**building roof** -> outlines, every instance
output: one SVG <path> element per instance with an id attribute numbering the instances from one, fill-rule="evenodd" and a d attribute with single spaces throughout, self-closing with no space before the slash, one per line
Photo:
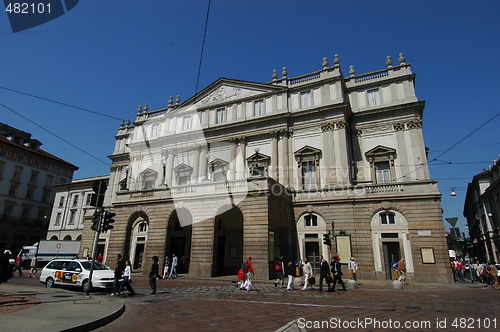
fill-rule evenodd
<path id="1" fill-rule="evenodd" d="M 56 162 L 59 162 L 65 164 L 70 168 L 72 168 L 76 171 L 80 168 L 76 166 L 75 165 L 64 160 L 42 149 L 36 150 L 30 149 L 30 148 L 23 145 L 17 144 L 11 141 L 3 135 L 0 134 L 0 143 L 4 143 L 5 144 L 25 151 L 28 153 L 32 153 L 32 154 L 40 156 L 40 157 L 50 159 Z"/>

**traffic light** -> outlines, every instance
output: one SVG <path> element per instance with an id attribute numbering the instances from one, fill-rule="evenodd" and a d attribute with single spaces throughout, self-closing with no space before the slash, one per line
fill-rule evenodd
<path id="1" fill-rule="evenodd" d="M 323 234 L 323 244 L 328 245 L 326 246 L 331 246 L 331 242 L 330 235 L 328 233 L 324 233 L 326 234 Z"/>
<path id="2" fill-rule="evenodd" d="M 100 231 L 99 227 L 100 225 L 100 213 L 96 212 L 95 212 L 93 216 L 91 229 L 95 231 Z"/>
<path id="3" fill-rule="evenodd" d="M 116 213 L 105 211 L 104 214 L 102 226 L 101 232 L 105 232 L 114 228 L 114 227 L 112 224 L 116 221 L 112 218 L 116 216 Z"/>

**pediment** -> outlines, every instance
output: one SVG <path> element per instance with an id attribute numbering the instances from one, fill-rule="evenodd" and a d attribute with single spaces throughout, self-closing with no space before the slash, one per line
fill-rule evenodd
<path id="1" fill-rule="evenodd" d="M 263 94 L 281 91 L 285 88 L 271 84 L 250 82 L 231 79 L 221 78 L 210 85 L 191 98 L 182 103 L 176 111 L 180 113 L 191 112 L 200 109 L 215 107 L 218 105 L 222 105 L 236 100 L 249 98 Z"/>
<path id="2" fill-rule="evenodd" d="M 193 169 L 192 167 L 187 165 L 183 163 L 181 163 L 173 169 L 175 172 L 179 172 L 192 171 Z"/>
<path id="3" fill-rule="evenodd" d="M 396 151 L 395 149 L 380 145 L 377 146 L 371 149 L 364 154 L 367 156 L 374 156 L 389 155 L 393 155 L 397 152 Z"/>
<path id="4" fill-rule="evenodd" d="M 321 154 L 321 150 L 310 146 L 305 146 L 295 152 L 294 154 L 297 156 L 298 155 L 304 156 L 311 155 L 316 155 Z"/>
<path id="5" fill-rule="evenodd" d="M 254 153 L 254 154 L 247 158 L 248 163 L 249 162 L 253 162 L 260 161 L 260 162 L 267 161 L 271 159 L 270 157 L 264 154 L 260 153 Z"/>

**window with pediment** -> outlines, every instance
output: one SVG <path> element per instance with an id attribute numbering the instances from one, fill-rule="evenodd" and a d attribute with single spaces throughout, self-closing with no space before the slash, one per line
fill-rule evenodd
<path id="1" fill-rule="evenodd" d="M 227 169 L 229 165 L 227 161 L 225 161 L 218 158 L 209 163 L 209 168 L 211 175 L 212 181 L 217 182 L 222 182 L 226 180 Z"/>
<path id="2" fill-rule="evenodd" d="M 147 169 L 140 174 L 141 178 L 142 189 L 146 190 L 153 189 L 155 186 L 156 181 L 158 176 L 157 172 L 150 169 Z"/>
<path id="3" fill-rule="evenodd" d="M 305 146 L 294 153 L 296 160 L 298 164 L 299 178 L 299 187 L 304 190 L 317 190 L 320 186 L 319 162 L 321 158 L 321 150 L 309 146 Z"/>
<path id="4" fill-rule="evenodd" d="M 185 164 L 181 164 L 174 168 L 174 170 L 176 181 L 178 186 L 186 185 L 190 183 L 191 179 L 191 176 L 193 172 L 193 168 Z"/>
<path id="5" fill-rule="evenodd" d="M 268 169 L 271 162 L 271 158 L 268 156 L 264 154 L 258 152 L 258 149 L 253 155 L 248 158 L 247 159 L 247 163 L 249 170 L 250 177 L 251 176 L 267 176 L 268 174 Z"/>
<path id="6" fill-rule="evenodd" d="M 365 153 L 367 159 L 370 164 L 372 182 L 375 184 L 383 184 L 390 183 L 395 181 L 395 173 L 394 160 L 396 157 L 396 150 L 391 148 L 379 145 Z"/>

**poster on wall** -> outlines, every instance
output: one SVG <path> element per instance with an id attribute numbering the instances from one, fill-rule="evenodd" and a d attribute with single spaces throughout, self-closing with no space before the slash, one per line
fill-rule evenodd
<path id="1" fill-rule="evenodd" d="M 351 245 L 351 239 L 350 235 L 338 235 L 335 237 L 336 247 L 336 252 L 339 254 L 340 260 L 343 264 L 344 263 L 349 261 L 351 256 L 352 256 Z"/>
<path id="2" fill-rule="evenodd" d="M 424 264 L 433 264 L 437 263 L 435 261 L 434 251 L 433 248 L 420 248 L 421 252 L 422 262 Z"/>

